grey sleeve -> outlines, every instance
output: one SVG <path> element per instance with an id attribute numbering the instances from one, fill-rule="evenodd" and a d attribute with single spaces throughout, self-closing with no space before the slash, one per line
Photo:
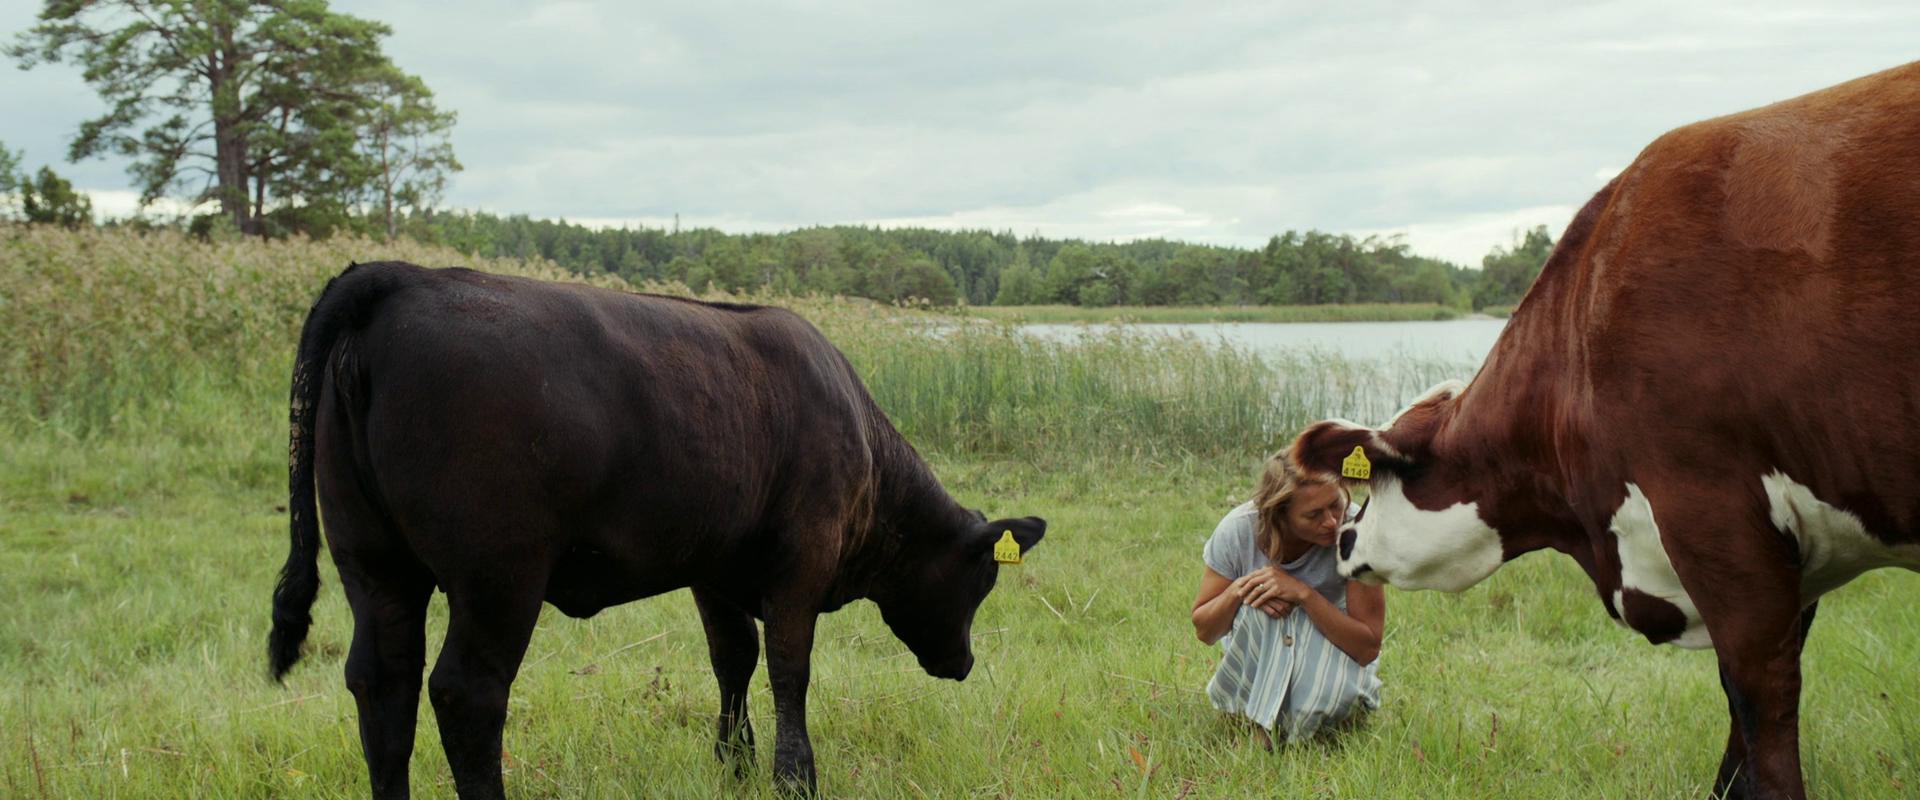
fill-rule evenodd
<path id="1" fill-rule="evenodd" d="M 1222 519 L 1206 543 L 1203 553 L 1203 559 L 1207 566 L 1215 572 L 1230 579 L 1235 579 L 1249 572 L 1244 556 L 1251 529 L 1248 517 L 1235 515 L 1231 513 Z"/>

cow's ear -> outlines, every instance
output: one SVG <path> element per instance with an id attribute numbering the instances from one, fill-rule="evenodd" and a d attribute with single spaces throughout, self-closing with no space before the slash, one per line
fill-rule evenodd
<path id="1" fill-rule="evenodd" d="M 1023 555 L 1034 547 L 1044 537 L 1047 525 L 1044 519 L 1036 517 L 994 520 L 983 524 L 977 542 L 985 550 L 990 552 L 1005 534 L 1010 532 Z"/>
<path id="2" fill-rule="evenodd" d="M 1401 461 L 1411 462 L 1423 460 L 1429 457 L 1435 436 L 1458 407 L 1458 401 L 1468 386 L 1460 380 L 1449 380 L 1436 385 L 1415 399 L 1378 432 L 1380 446 Z"/>
<path id="3" fill-rule="evenodd" d="M 1301 473 L 1311 475 L 1331 475 L 1363 480 L 1370 479 L 1373 469 L 1399 460 L 1399 454 L 1384 442 L 1376 430 L 1342 420 L 1326 420 L 1311 425 L 1300 433 L 1289 447 L 1286 456 Z M 1356 447 L 1365 458 L 1365 464 L 1357 473 L 1349 465 L 1360 466 L 1353 460 Z"/>

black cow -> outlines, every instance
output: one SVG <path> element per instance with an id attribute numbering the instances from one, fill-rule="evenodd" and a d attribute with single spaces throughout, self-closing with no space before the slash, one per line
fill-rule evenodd
<path id="1" fill-rule="evenodd" d="M 355 626 L 345 679 L 354 696 L 374 795 L 405 797 L 424 657 L 423 616 L 433 588 L 445 591 L 451 615 L 444 646 L 427 685 L 460 796 L 501 797 L 501 737 L 510 689 L 543 601 L 574 617 L 682 587 L 691 587 L 706 630 L 721 697 L 716 754 L 744 772 L 753 747 L 745 694 L 759 654 L 753 618 L 763 619 L 778 728 L 774 767 L 781 785 L 812 791 L 815 782 L 805 702 L 816 617 L 862 597 L 878 603 L 885 622 L 933 676 L 963 680 L 971 668 L 970 628 L 975 611 L 997 580 L 993 543 L 1010 530 L 1024 551 L 1042 539 L 1046 522 L 1035 517 L 990 521 L 953 501 L 872 400 L 845 357 L 803 318 L 782 309 L 695 301 L 399 263 L 353 265 L 328 283 L 307 317 L 292 373 L 290 465 L 291 551 L 274 593 L 271 670 L 279 679 L 299 657 L 318 585 L 315 492 Z"/>

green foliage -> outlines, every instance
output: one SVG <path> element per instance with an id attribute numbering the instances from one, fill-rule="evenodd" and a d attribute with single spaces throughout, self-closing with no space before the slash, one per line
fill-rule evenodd
<path id="1" fill-rule="evenodd" d="M 8 202 L 16 188 L 19 181 L 19 171 L 21 154 L 10 150 L 5 146 L 4 142 L 0 142 L 0 203 Z"/>
<path id="2" fill-rule="evenodd" d="M 454 118 L 433 108 L 430 93 L 420 81 L 399 71 L 380 50 L 380 41 L 391 32 L 382 24 L 332 12 L 324 0 L 187 3 L 153 0 L 47 0 L 37 23 L 5 50 L 24 67 L 65 60 L 76 63 L 110 110 L 82 124 L 68 152 L 71 160 L 112 154 L 134 159 L 130 170 L 145 203 L 186 189 L 189 202 L 213 201 L 247 234 L 328 233 L 355 224 L 359 210 L 376 201 L 391 232 L 394 208 L 429 208 L 448 172 L 459 169 L 445 138 Z"/>
<path id="3" fill-rule="evenodd" d="M 1105 275 L 1107 264 L 1097 257 L 1092 246 L 1074 241 L 1059 249 L 1050 261 L 1047 269 L 1045 283 L 1046 298 L 1049 302 L 1076 305 L 1083 304 L 1080 297 L 1081 290 Z"/>
<path id="4" fill-rule="evenodd" d="M 448 174 L 462 169 L 451 148 L 450 134 L 458 115 L 450 111 L 440 111 L 433 105 L 432 94 L 423 81 L 386 63 L 363 77 L 357 88 L 368 101 L 360 111 L 358 154 L 369 179 L 359 182 L 365 205 L 379 214 L 388 240 L 398 235 L 398 216 L 408 209 L 426 209 L 436 205 L 444 190 Z"/>
<path id="5" fill-rule="evenodd" d="M 22 154 L 10 150 L 0 143 L 0 220 L 16 217 L 31 223 L 58 225 L 71 228 L 92 224 L 92 211 L 90 198 L 74 189 L 69 182 L 44 165 L 36 174 L 27 174 L 21 167 Z"/>
<path id="6" fill-rule="evenodd" d="M 55 174 L 50 168 L 43 166 L 34 178 L 28 179 L 24 176 L 17 182 L 24 218 L 31 223 L 51 224 L 72 228 L 92 224 L 91 202 L 87 196 L 74 190 L 71 183 Z"/>
<path id="7" fill-rule="evenodd" d="M 1551 253 L 1554 242 L 1546 227 L 1542 224 L 1517 237 L 1510 247 L 1497 247 L 1483 259 L 1481 272 L 1473 293 L 1473 303 L 1476 308 L 1517 304 L 1540 272 Z"/>
<path id="8" fill-rule="evenodd" d="M 1412 254 L 1400 239 L 1290 232 L 1253 251 L 1159 240 L 1109 244 L 1017 237 L 1009 232 L 882 229 L 854 226 L 814 227 L 781 234 L 726 234 L 712 229 L 666 230 L 651 228 L 593 229 L 560 221 L 464 213 L 411 213 L 397 225 L 422 240 L 446 244 L 476 257 L 547 258 L 580 275 L 613 274 L 635 281 L 674 280 L 704 291 L 709 285 L 733 292 L 772 287 L 782 292 L 854 295 L 889 302 L 919 297 L 939 306 L 963 301 L 971 306 L 1061 304 L 1093 308 L 1112 306 L 1228 306 L 1408 303 L 1470 308 L 1481 273 Z"/>
<path id="9" fill-rule="evenodd" d="M 993 303 L 1000 306 L 1019 306 L 1036 304 L 1044 301 L 1045 293 L 1039 272 L 1035 270 L 1027 258 L 1025 249 L 1021 248 L 1016 255 L 1015 261 L 999 275 L 998 288 Z"/>

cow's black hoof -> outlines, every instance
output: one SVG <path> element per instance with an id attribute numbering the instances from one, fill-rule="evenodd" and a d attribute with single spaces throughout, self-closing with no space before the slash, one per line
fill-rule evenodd
<path id="1" fill-rule="evenodd" d="M 816 797 L 818 793 L 814 772 L 811 767 L 788 770 L 776 769 L 775 782 L 778 793 L 784 797 Z"/>

